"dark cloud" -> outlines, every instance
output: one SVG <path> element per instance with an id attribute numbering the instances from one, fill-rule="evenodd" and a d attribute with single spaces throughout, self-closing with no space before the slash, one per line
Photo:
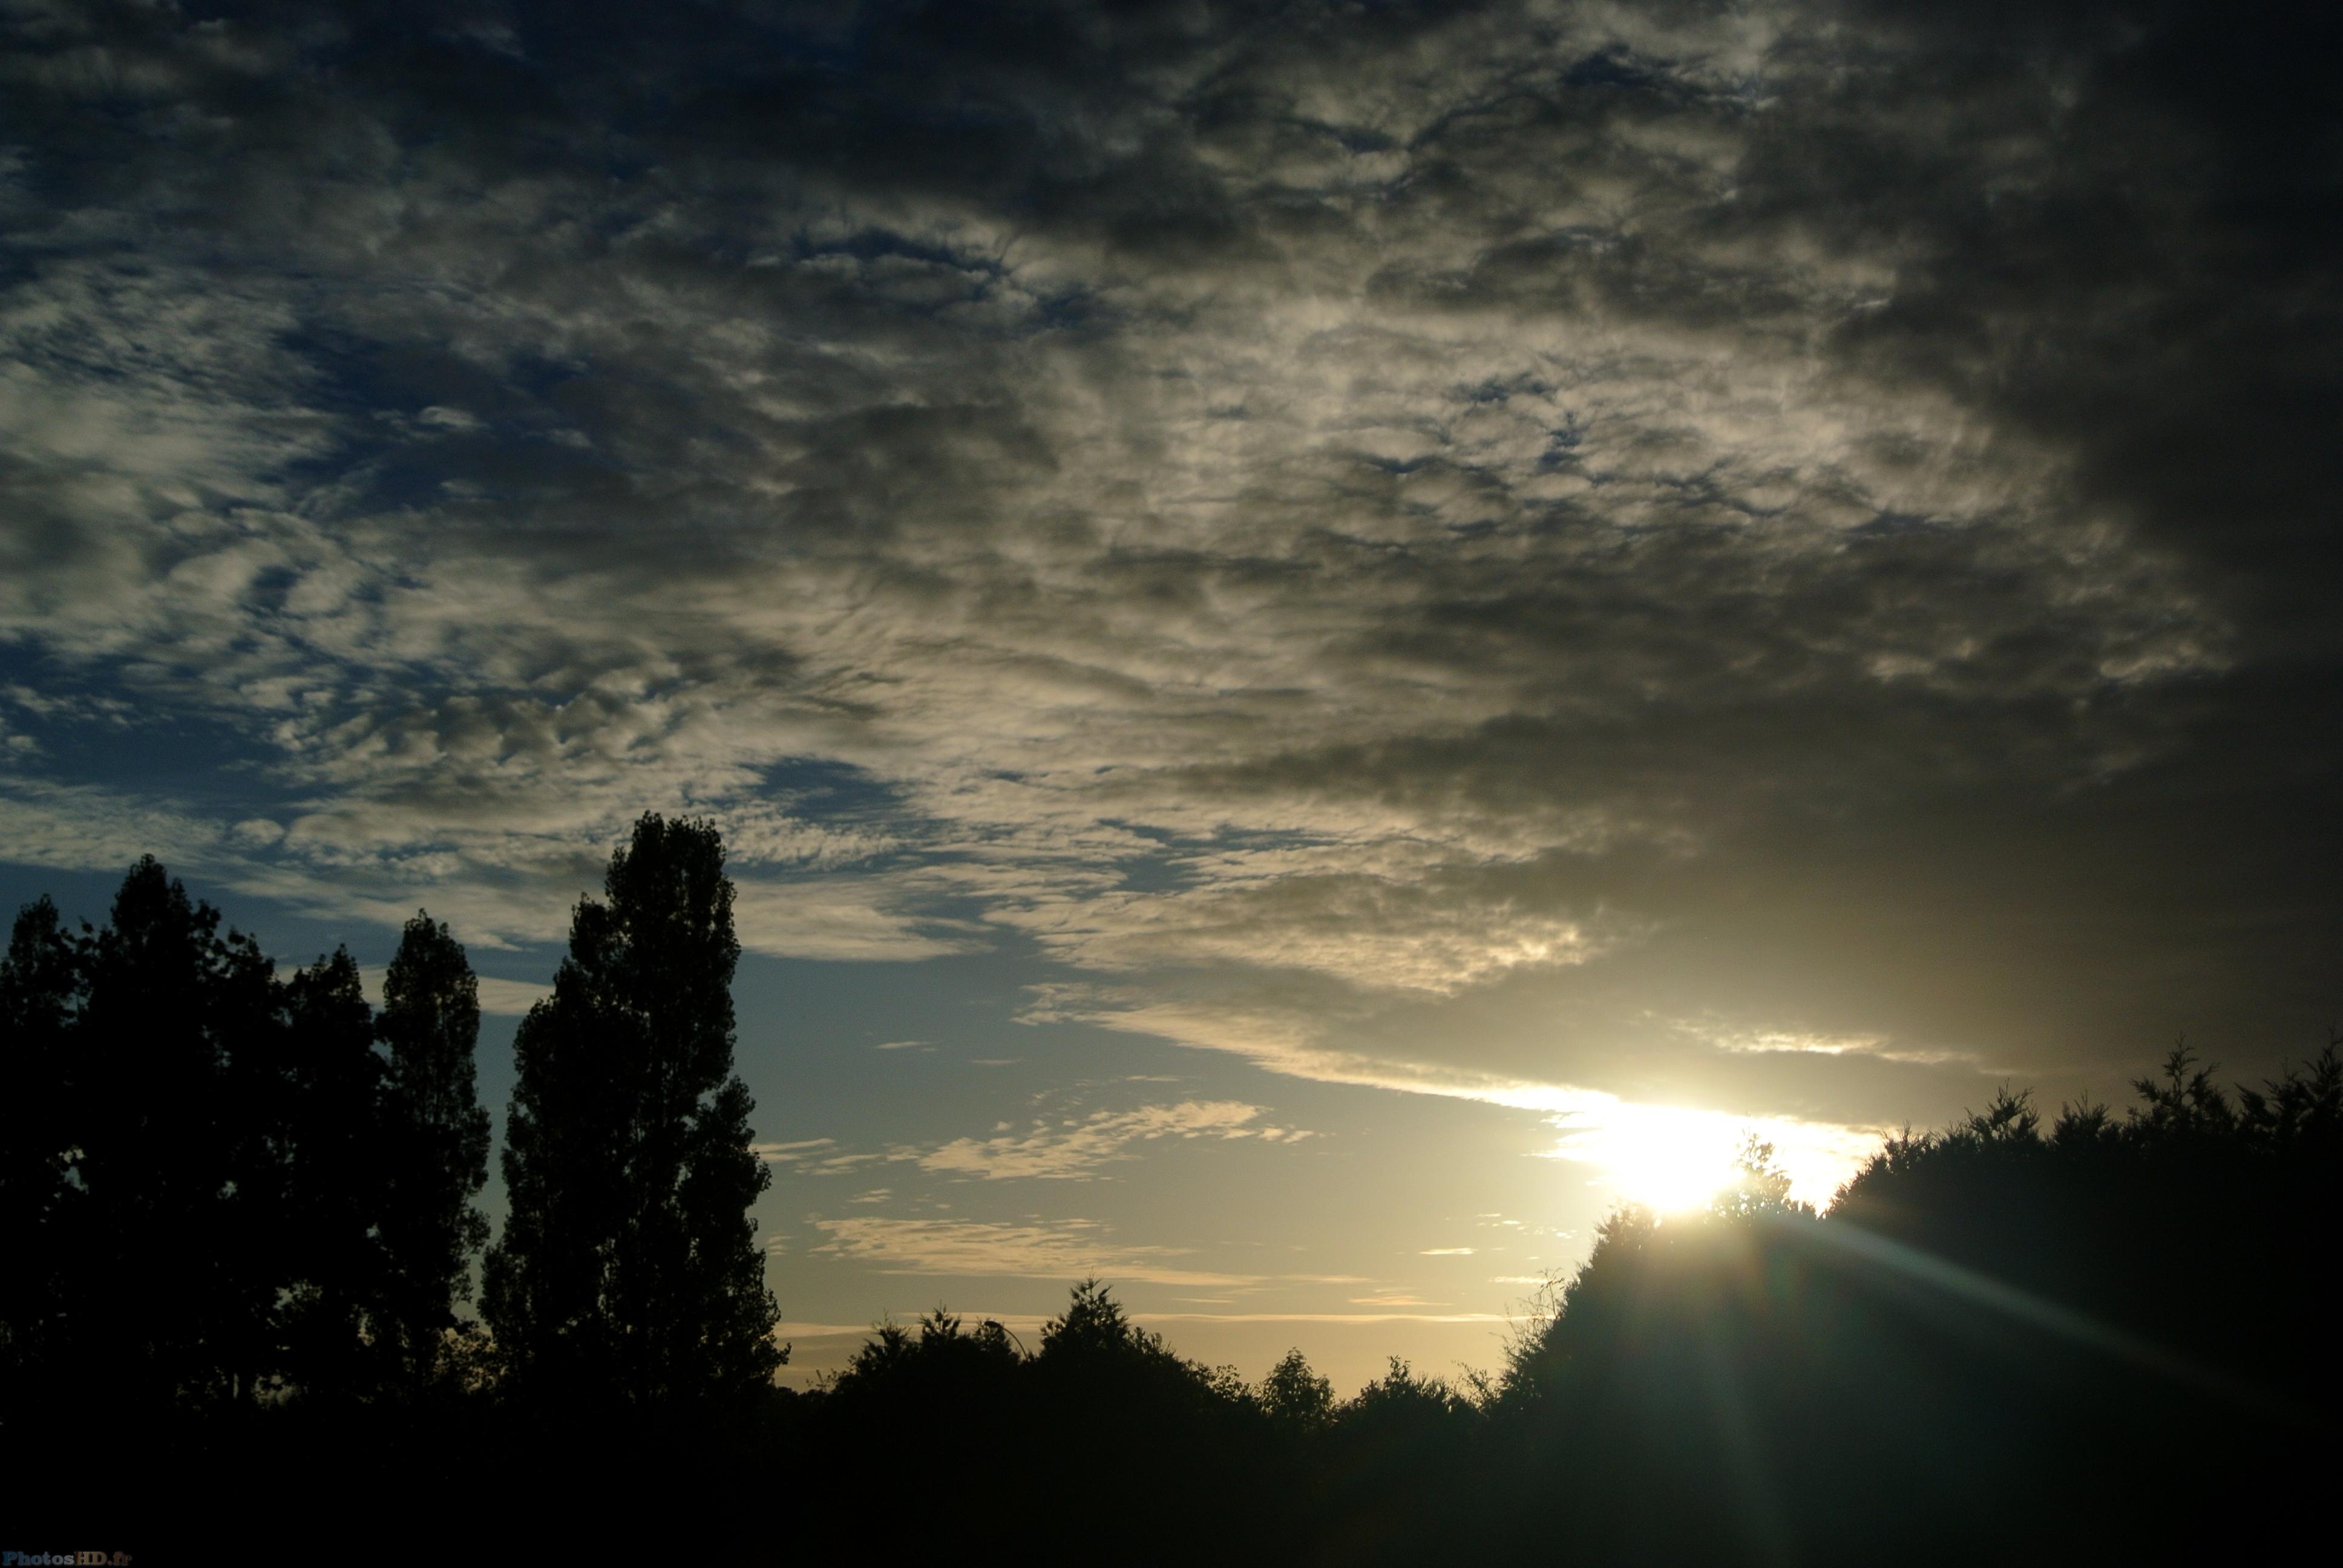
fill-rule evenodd
<path id="1" fill-rule="evenodd" d="M 710 809 L 803 876 L 839 938 L 775 915 L 769 950 L 920 957 L 991 939 L 1061 968 L 1048 1006 L 1321 1073 L 1479 1093 L 1538 1083 L 1693 1096 L 1847 1122 L 1928 1115 L 2000 1070 L 2101 1084 L 2185 1028 L 2258 1061 L 2302 1048 L 2336 994 L 2339 663 L 2331 441 L 2343 405 L 2333 21 L 2311 9 L 2170 6 L 1064 6 L 339 7 L 335 11 L 17 5 L 0 86 L 0 472 L 10 648 L 244 735 L 255 803 L 229 817 L 55 762 L 12 711 L 8 807 L 27 861 L 82 864 L 166 819 L 224 874 L 314 909 L 396 910 L 419 881 L 455 889 L 481 930 L 546 935 L 523 910 L 644 805 Z M 814 758 L 875 781 L 882 814 L 775 798 L 772 769 Z"/>

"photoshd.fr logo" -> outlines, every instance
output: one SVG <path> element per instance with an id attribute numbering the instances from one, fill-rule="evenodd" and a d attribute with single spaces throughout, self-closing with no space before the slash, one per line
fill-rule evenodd
<path id="1" fill-rule="evenodd" d="M 56 1553 L 30 1553 L 10 1550 L 0 1553 L 0 1568 L 117 1568 L 131 1563 L 131 1555 L 124 1552 L 86 1551 Z"/>

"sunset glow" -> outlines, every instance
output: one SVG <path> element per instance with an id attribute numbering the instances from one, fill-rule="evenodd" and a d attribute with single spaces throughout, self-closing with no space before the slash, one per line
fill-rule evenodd
<path id="1" fill-rule="evenodd" d="M 1620 1105 L 1606 1120 L 1583 1132 L 1584 1151 L 1574 1148 L 1571 1157 L 1594 1163 L 1624 1199 L 1664 1214 L 1699 1209 L 1729 1185 L 1736 1175 L 1735 1157 L 1741 1142 L 1741 1124 L 1733 1118 L 1712 1112 L 1663 1106 Z"/>
<path id="2" fill-rule="evenodd" d="M 1739 1159 L 1745 1143 L 1753 1138 L 1771 1150 L 1771 1163 L 1790 1176 L 1793 1199 L 1821 1208 L 1879 1144 L 1879 1131 L 1775 1118 L 1745 1118 L 1709 1110 L 1628 1101 L 1585 1094 L 1553 1119 L 1563 1138 L 1548 1151 L 1550 1157 L 1594 1167 L 1594 1182 L 1623 1201 L 1665 1214 L 1697 1211 L 1732 1185 L 1740 1172 Z"/>

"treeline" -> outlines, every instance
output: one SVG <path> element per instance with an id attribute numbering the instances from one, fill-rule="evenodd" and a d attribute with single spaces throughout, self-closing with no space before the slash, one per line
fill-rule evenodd
<path id="1" fill-rule="evenodd" d="M 35 1520 L 110 1547 L 287 1543 L 333 1555 L 689 1553 L 715 1561 L 1023 1561 L 1080 1553 L 1121 1561 L 1310 1563 L 1969 1562 L 2255 1557 L 2334 1528 L 2343 1083 L 2338 1044 L 2262 1087 L 2227 1086 L 2182 1050 L 2122 1110 L 2075 1104 L 2048 1119 L 2006 1091 L 1955 1128 L 1891 1139 L 1819 1216 L 1753 1145 L 1739 1186 L 1697 1216 L 1614 1215 L 1584 1266 L 1523 1320 L 1494 1374 L 1431 1378 L 1402 1364 L 1345 1400 L 1296 1352 L 1257 1382 L 1187 1360 L 1088 1281 L 1033 1343 L 940 1309 L 914 1326 L 882 1325 L 840 1375 L 809 1392 L 775 1387 L 777 1315 L 746 1211 L 769 1178 L 749 1147 L 749 1097 L 733 1070 L 731 891 L 713 829 L 647 816 L 611 861 L 602 900 L 581 900 L 552 995 L 523 1020 L 503 1159 L 511 1216 L 492 1247 L 478 1209 L 488 1131 L 473 1088 L 478 990 L 460 946 L 425 915 L 407 925 L 375 1010 L 345 952 L 285 975 L 148 859 L 131 870 L 105 928 L 69 932 L 45 900 L 21 913 L 0 976 L 0 1435 L 11 1524 Z M 476 1260 L 482 1322 L 465 1314 Z"/>
<path id="2" fill-rule="evenodd" d="M 1345 1402 L 1295 1353 L 1256 1384 L 1183 1359 L 1086 1283 L 1030 1355 L 996 1324 L 968 1325 L 940 1311 L 911 1330 L 884 1328 L 804 1412 L 805 1465 L 852 1512 L 875 1561 L 1008 1557 L 1021 1542 L 1095 1542 L 1143 1560 L 1406 1564 L 1538 1560 L 1604 1563 L 2245 1560 L 2335 1528 L 2338 1409 L 2337 1198 L 2343 1193 L 2343 1064 L 2334 1045 L 2264 1088 L 2228 1090 L 2177 1049 L 2126 1113 L 2071 1105 L 2046 1126 L 2026 1094 L 2004 1092 L 1957 1127 L 1889 1140 L 1822 1215 L 1793 1201 L 1767 1148 L 1750 1147 L 1738 1186 L 1692 1217 L 1614 1213 L 1584 1267 L 1521 1323 L 1495 1375 L 1426 1378 L 1402 1363 Z M 900 1475 L 864 1463 L 912 1434 Z"/>
<path id="3" fill-rule="evenodd" d="M 132 868 L 102 929 L 69 932 L 45 897 L 19 913 L 0 973 L 0 1100 L 8 1109 L 0 1201 L 8 1281 L 0 1333 L 0 1420 L 37 1419 L 49 1409 L 101 1406 L 125 1421 L 311 1390 L 322 1397 L 410 1397 L 468 1374 L 475 1340 L 459 1334 L 454 1306 L 469 1292 L 468 1267 L 487 1228 L 472 1200 L 486 1180 L 489 1128 L 474 1091 L 478 987 L 459 944 L 424 915 L 407 925 L 376 1012 L 346 950 L 282 978 L 248 937 L 228 930 L 150 858 Z"/>
<path id="4" fill-rule="evenodd" d="M 146 858 L 127 874 L 104 927 L 69 931 L 46 897 L 20 911 L 0 970 L 0 1095 L 8 1131 L 0 1157 L 0 1237 L 9 1283 L 0 1301 L 0 1423 L 57 1429 L 86 1415 L 166 1426 L 262 1406 L 397 1410 L 488 1395 L 546 1413 L 594 1406 L 702 1407 L 763 1394 L 783 1356 L 748 1208 L 770 1177 L 750 1148 L 750 1097 L 733 1070 L 733 895 L 714 828 L 647 814 L 609 863 L 603 900 L 581 900 L 552 992 L 522 1022 L 502 1161 L 510 1213 L 495 1245 L 476 1200 L 487 1179 L 489 1121 L 477 1099 L 478 983 L 460 943 L 425 913 L 407 924 L 375 1010 L 346 949 L 281 978 L 268 956 Z M 486 1328 L 462 1314 L 479 1262 Z"/>

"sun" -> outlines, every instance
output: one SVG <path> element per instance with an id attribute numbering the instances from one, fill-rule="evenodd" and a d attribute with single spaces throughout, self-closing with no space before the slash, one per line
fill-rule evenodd
<path id="1" fill-rule="evenodd" d="M 1720 1113 L 1674 1107 L 1624 1103 L 1613 1104 L 1571 1130 L 1564 1153 L 1597 1166 L 1624 1199 L 1665 1215 L 1701 1209 L 1735 1181 L 1739 1174 L 1736 1160 L 1747 1132 L 1745 1121 Z"/>

